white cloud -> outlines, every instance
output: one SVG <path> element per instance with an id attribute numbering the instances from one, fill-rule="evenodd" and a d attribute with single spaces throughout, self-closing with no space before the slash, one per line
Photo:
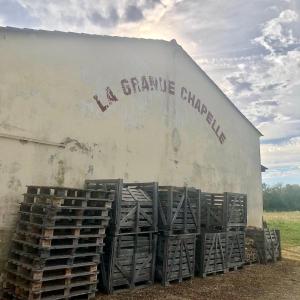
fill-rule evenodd
<path id="1" fill-rule="evenodd" d="M 255 42 L 261 45 L 266 49 L 272 53 L 277 50 L 277 48 L 281 47 L 285 48 L 300 41 L 294 37 L 291 29 L 285 28 L 284 25 L 297 21 L 299 15 L 295 11 L 288 9 L 289 10 L 282 11 L 277 18 L 272 19 L 265 24 L 262 30 L 262 35 L 254 39 L 254 43 Z"/>
<path id="2" fill-rule="evenodd" d="M 279 144 L 263 144 L 261 147 L 261 154 L 263 163 L 270 169 L 263 173 L 263 181 L 272 184 L 277 182 L 290 183 L 300 183 L 300 137 L 296 138 L 293 138 L 286 142 Z"/>
<path id="3" fill-rule="evenodd" d="M 234 0 L 224 1 L 198 0 L 92 0 L 88 1 L 76 0 L 0 0 L 0 25 L 5 25 L 65 31 L 171 40 L 175 38 L 225 92 L 242 111 L 264 134 L 263 141 L 276 146 L 275 140 L 300 136 L 300 31 L 299 20 L 300 6 L 298 0 L 254 0 L 248 1 Z M 282 147 L 286 150 L 266 151 L 266 144 L 262 146 L 263 162 L 272 168 L 268 174 L 278 174 L 287 170 L 291 173 L 293 160 L 289 162 L 285 159 L 291 152 L 291 158 L 296 160 L 293 148 L 298 150 L 298 144 L 288 142 Z M 276 156 L 285 165 L 279 170 L 274 162 Z"/>
<path id="4" fill-rule="evenodd" d="M 40 20 L 39 28 L 43 29 L 92 33 L 98 34 L 140 36 L 146 33 L 150 33 L 155 26 L 165 12 L 172 7 L 175 1 L 169 0 L 164 0 L 160 1 L 156 0 L 134 0 L 130 1 L 126 0 L 112 0 L 108 1 L 102 0 L 83 1 L 79 0 L 67 0 L 53 1 L 47 0 L 43 1 L 35 0 L 18 0 L 28 11 L 33 16 Z M 157 29 L 156 34 L 159 32 Z"/>
<path id="5" fill-rule="evenodd" d="M 285 142 L 278 144 L 261 144 L 261 155 L 264 163 L 269 167 L 275 167 L 275 168 L 292 166 L 296 168 L 300 168 L 300 137 L 292 138 Z"/>
<path id="6" fill-rule="evenodd" d="M 261 150 L 262 163 L 270 169 L 263 176 L 263 180 L 269 183 L 284 182 L 300 182 L 300 103 L 299 99 L 300 91 L 300 65 L 299 20 L 298 13 L 290 9 L 278 13 L 275 17 L 263 23 L 260 32 L 252 40 L 257 47 L 261 47 L 262 53 L 258 55 L 252 55 L 245 57 L 209 59 L 203 61 L 205 68 L 214 76 L 225 92 L 251 121 L 255 124 L 264 135 Z"/>
<path id="7" fill-rule="evenodd" d="M 291 131 L 293 129 L 293 135 L 300 135 L 298 123 L 294 121 L 300 118 L 300 105 L 296 91 L 300 91 L 300 50 L 297 46 L 298 39 L 294 35 L 293 31 L 282 27 L 283 21 L 286 23 L 295 22 L 297 19 L 297 14 L 289 9 L 280 13 L 279 16 L 265 23 L 261 31 L 261 35 L 254 40 L 257 41 L 263 41 L 262 45 L 269 50 L 269 54 L 253 57 L 247 61 L 240 61 L 234 64 L 234 71 L 230 72 L 221 83 L 225 92 L 232 99 L 251 121 L 255 123 L 260 130 L 265 134 L 265 139 L 271 139 L 292 136 Z M 280 31 L 272 31 L 273 25 L 281 23 Z M 282 43 L 288 44 L 294 48 L 286 49 L 282 50 Z M 276 127 L 283 130 L 274 130 Z"/>

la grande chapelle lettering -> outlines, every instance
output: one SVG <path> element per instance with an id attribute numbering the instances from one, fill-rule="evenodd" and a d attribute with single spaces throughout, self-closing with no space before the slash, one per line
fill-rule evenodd
<path id="1" fill-rule="evenodd" d="M 163 93 L 167 93 L 171 95 L 176 95 L 175 82 L 161 77 L 145 76 L 141 76 L 141 78 L 133 77 L 126 79 L 126 78 L 121 80 L 121 85 L 124 95 L 128 96 L 134 94 L 145 92 L 154 91 L 158 91 Z M 225 143 L 226 137 L 216 119 L 213 114 L 205 104 L 194 94 L 186 88 L 183 85 L 180 89 L 180 98 L 187 103 L 199 113 L 199 115 L 205 118 L 210 127 L 213 131 L 221 144 Z"/>

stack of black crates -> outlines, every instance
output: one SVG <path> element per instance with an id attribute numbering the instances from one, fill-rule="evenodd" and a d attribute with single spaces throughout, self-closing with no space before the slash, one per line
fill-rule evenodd
<path id="1" fill-rule="evenodd" d="M 157 251 L 156 276 L 158 280 L 162 282 L 163 285 L 167 285 L 171 282 L 180 282 L 184 279 L 193 278 L 195 266 L 195 249 L 196 237 L 200 230 L 200 190 L 194 188 L 166 186 L 159 186 L 158 193 L 159 220 L 158 224 L 159 228 L 159 233 Z"/>
<path id="2" fill-rule="evenodd" d="M 247 223 L 247 197 L 245 194 L 229 193 L 218 194 L 210 193 L 201 193 L 201 234 L 197 240 L 196 261 L 196 273 L 201 276 L 204 277 L 210 274 L 224 273 L 231 270 L 235 270 L 244 265 L 245 255 L 245 231 Z"/>
<path id="3" fill-rule="evenodd" d="M 158 184 L 154 182 L 148 183 L 124 183 L 122 179 L 111 180 L 86 180 L 86 187 L 88 188 L 105 190 L 113 195 L 113 203 L 111 213 L 111 220 L 106 233 L 105 245 L 101 267 L 100 278 L 100 288 L 108 293 L 112 293 L 126 289 L 130 289 L 148 286 L 154 283 L 157 236 L 157 221 L 158 217 L 157 200 L 157 192 Z"/>
<path id="4" fill-rule="evenodd" d="M 71 300 L 82 299 L 92 299 L 95 295 L 97 284 L 97 267 L 100 261 L 100 254 L 102 250 L 105 231 L 109 221 L 108 212 L 112 204 L 107 192 L 58 187 L 36 186 L 29 186 L 20 208 L 16 231 L 13 238 L 6 269 L 6 276 L 2 299 L 37 300 L 50 300 L 67 299 Z"/>

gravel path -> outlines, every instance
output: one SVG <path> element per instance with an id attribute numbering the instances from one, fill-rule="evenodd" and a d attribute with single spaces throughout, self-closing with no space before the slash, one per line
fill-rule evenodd
<path id="1" fill-rule="evenodd" d="M 276 264 L 262 265 L 253 265 L 244 267 L 244 269 L 217 276 L 210 276 L 204 279 L 200 278 L 196 278 L 191 281 L 186 281 L 180 284 L 173 284 L 165 288 L 158 284 L 148 288 L 129 292 L 120 293 L 110 296 L 98 294 L 96 300 L 131 299 L 143 299 L 188 300 L 186 299 L 209 300 L 216 299 L 221 300 L 238 299 L 273 300 L 300 300 L 300 261 L 289 259 L 284 259 Z"/>

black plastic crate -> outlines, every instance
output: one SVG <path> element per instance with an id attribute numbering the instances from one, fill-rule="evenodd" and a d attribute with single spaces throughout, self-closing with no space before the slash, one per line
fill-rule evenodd
<path id="1" fill-rule="evenodd" d="M 190 279 L 194 277 L 195 265 L 195 250 L 196 234 L 190 234 L 168 235 L 160 234 L 158 238 L 157 256 L 156 273 L 156 278 L 165 286 L 172 282 L 180 282 L 186 279 Z"/>
<path id="2" fill-rule="evenodd" d="M 198 189 L 187 187 L 159 186 L 158 193 L 159 220 L 158 225 L 160 231 L 165 231 L 171 234 L 177 234 L 198 233 L 200 230 L 200 195 L 201 191 Z"/>
<path id="3" fill-rule="evenodd" d="M 111 212 L 111 219 L 108 234 L 113 235 L 121 233 L 153 232 L 157 231 L 158 208 L 157 207 L 157 189 L 158 185 L 156 182 L 142 183 L 124 183 L 122 179 L 108 179 L 106 180 L 86 180 L 86 187 L 90 189 L 99 189 L 109 191 L 113 198 L 113 206 Z"/>

